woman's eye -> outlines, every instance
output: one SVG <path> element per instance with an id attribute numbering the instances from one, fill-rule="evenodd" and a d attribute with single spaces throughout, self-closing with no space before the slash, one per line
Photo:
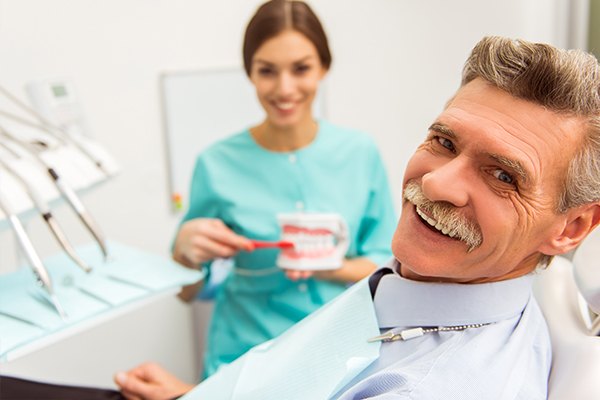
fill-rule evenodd
<path id="1" fill-rule="evenodd" d="M 509 174 L 505 171 L 501 169 L 495 169 L 492 174 L 495 178 L 505 183 L 513 185 L 515 184 L 515 181 L 512 175 Z"/>
<path id="2" fill-rule="evenodd" d="M 443 137 L 437 136 L 436 139 L 442 146 L 449 150 L 453 152 L 455 151 L 455 148 L 453 142 L 448 139 Z"/>
<path id="3" fill-rule="evenodd" d="M 295 67 L 294 70 L 295 73 L 300 74 L 307 72 L 310 68 L 310 66 L 308 65 L 299 65 Z"/>
<path id="4" fill-rule="evenodd" d="M 270 68 L 259 68 L 258 73 L 262 76 L 266 76 L 270 75 L 274 73 L 274 70 Z"/>

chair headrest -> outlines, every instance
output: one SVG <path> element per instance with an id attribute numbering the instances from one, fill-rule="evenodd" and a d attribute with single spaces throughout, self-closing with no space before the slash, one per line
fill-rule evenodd
<path id="1" fill-rule="evenodd" d="M 590 307 L 596 314 L 600 314 L 600 229 L 596 229 L 582 242 L 576 250 L 573 257 L 574 273 L 575 280 L 580 292 Z"/>

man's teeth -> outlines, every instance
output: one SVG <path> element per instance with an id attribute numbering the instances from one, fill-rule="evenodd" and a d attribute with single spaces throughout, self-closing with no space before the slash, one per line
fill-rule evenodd
<path id="1" fill-rule="evenodd" d="M 443 234 L 453 238 L 454 237 L 456 236 L 456 232 L 452 231 L 451 230 L 450 228 L 446 227 L 432 218 L 423 213 L 417 206 L 416 210 L 419 216 L 424 220 L 430 225 L 432 226 Z"/>

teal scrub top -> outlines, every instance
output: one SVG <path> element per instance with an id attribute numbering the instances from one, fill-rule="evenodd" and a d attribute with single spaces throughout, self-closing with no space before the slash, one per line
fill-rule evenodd
<path id="1" fill-rule="evenodd" d="M 333 125 L 321 119 L 317 135 L 310 145 L 292 152 L 272 152 L 258 145 L 247 130 L 214 144 L 200 154 L 196 162 L 190 193 L 190 207 L 182 222 L 195 218 L 218 218 L 238 234 L 257 240 L 279 240 L 280 230 L 276 217 L 278 213 L 303 212 L 328 212 L 342 214 L 348 225 L 351 243 L 346 258 L 365 257 L 379 265 L 391 257 L 390 244 L 397 220 L 383 163 L 374 141 L 366 134 Z M 234 267 L 218 291 L 207 337 L 204 365 L 204 375 L 208 376 L 214 373 L 220 365 L 232 362 L 252 347 L 273 338 L 345 290 L 346 284 L 319 280 L 289 281 L 282 270 L 275 267 L 278 249 L 262 249 L 251 252 L 240 252 L 234 258 Z"/>

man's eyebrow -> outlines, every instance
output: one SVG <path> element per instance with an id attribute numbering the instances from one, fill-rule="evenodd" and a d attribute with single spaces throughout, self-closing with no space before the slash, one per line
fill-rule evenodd
<path id="1" fill-rule="evenodd" d="M 530 181 L 530 175 L 525 168 L 522 163 L 516 160 L 497 154 L 490 153 L 489 157 L 498 163 L 502 165 L 517 175 L 524 184 Z M 429 128 L 429 130 L 443 134 L 452 139 L 456 139 L 457 137 L 456 133 L 450 128 L 445 125 L 438 123 L 433 123 Z"/>
<path id="2" fill-rule="evenodd" d="M 523 183 L 527 183 L 530 179 L 526 169 L 524 168 L 522 163 L 517 160 L 512 159 L 496 154 L 489 154 L 490 158 L 514 172 L 518 175 L 520 179 Z"/>
<path id="3" fill-rule="evenodd" d="M 451 138 L 455 139 L 457 136 L 454 132 L 453 130 L 446 126 L 439 123 L 433 123 L 429 128 L 429 130 L 444 134 L 445 135 Z"/>

